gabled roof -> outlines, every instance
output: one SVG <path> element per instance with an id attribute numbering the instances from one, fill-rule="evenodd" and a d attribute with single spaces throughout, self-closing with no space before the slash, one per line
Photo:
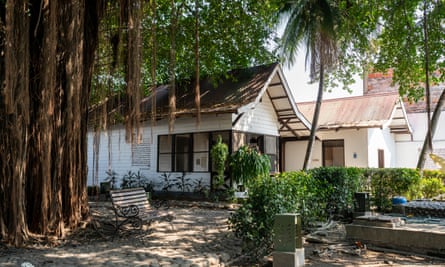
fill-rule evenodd
<path id="1" fill-rule="evenodd" d="M 387 125 L 393 133 L 402 133 L 409 134 L 412 132 L 407 118 L 403 103 L 398 95 L 393 93 L 386 94 L 372 95 L 325 100 L 322 102 L 318 124 L 318 130 L 333 130 L 353 128 L 382 128 Z M 298 103 L 299 108 L 306 118 L 312 119 L 316 102 L 307 102 L 305 103 Z"/>
<path id="2" fill-rule="evenodd" d="M 233 113 L 238 114 L 238 118 L 242 117 L 246 110 L 253 108 L 261 101 L 262 97 L 266 95 L 270 98 L 280 125 L 280 136 L 297 137 L 308 136 L 310 131 L 310 124 L 306 119 L 298 110 L 296 106 L 295 101 L 285 80 L 281 67 L 278 63 L 277 63 L 230 71 L 225 76 L 204 78 L 200 81 L 201 103 L 201 114 L 218 113 Z M 196 112 L 194 96 L 194 81 L 180 81 L 176 88 L 176 116 L 194 116 Z M 169 85 L 157 86 L 156 95 L 157 119 L 166 118 L 169 112 L 168 97 Z M 141 102 L 141 111 L 143 120 L 147 120 L 151 118 L 152 100 L 153 95 L 145 98 Z M 108 100 L 108 110 L 118 110 L 114 107 L 118 105 L 115 100 Z M 101 111 L 100 107 L 90 108 L 90 112 Z M 120 103 L 120 111 L 126 104 Z"/>

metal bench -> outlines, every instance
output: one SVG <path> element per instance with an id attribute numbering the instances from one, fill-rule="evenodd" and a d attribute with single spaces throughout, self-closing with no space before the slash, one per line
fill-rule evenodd
<path id="1" fill-rule="evenodd" d="M 144 188 L 129 188 L 131 189 L 110 190 L 110 196 L 112 203 L 112 208 L 115 214 L 115 227 L 116 233 L 123 229 L 121 228 L 127 224 L 134 228 L 141 229 L 144 224 L 150 224 L 153 220 L 165 219 L 170 221 L 174 218 L 168 214 L 159 214 L 157 210 L 152 209 L 149 202 Z"/>

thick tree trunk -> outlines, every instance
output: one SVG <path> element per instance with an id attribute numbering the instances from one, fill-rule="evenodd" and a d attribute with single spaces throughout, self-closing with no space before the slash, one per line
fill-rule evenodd
<path id="1" fill-rule="evenodd" d="M 33 232 L 40 234 L 51 234 L 62 236 L 65 225 L 72 228 L 77 226 L 82 214 L 87 213 L 86 183 L 87 165 L 87 144 L 86 140 L 88 100 L 95 52 L 98 38 L 97 31 L 103 1 L 94 1 L 88 2 L 84 0 L 64 1 L 45 0 L 32 5 L 26 1 L 13 1 L 7 3 L 6 27 L 5 68 L 4 74 L 5 86 L 2 90 L 0 105 L 0 139 L 1 157 L 0 168 L 1 172 L 0 189 L 0 232 L 4 241 L 17 246 L 21 245 L 26 241 L 28 228 Z M 28 28 L 28 18 L 31 22 L 32 27 Z"/>
<path id="2" fill-rule="evenodd" d="M 0 166 L 1 184 L 0 199 L 2 203 L 0 213 L 1 218 L 0 231 L 5 242 L 21 247 L 27 238 L 28 228 L 26 223 L 25 194 L 24 186 L 26 181 L 27 159 L 27 142 L 29 138 L 29 75 L 29 18 L 27 14 L 27 0 L 11 1 L 6 2 L 5 16 L 4 71 L 4 86 L 1 93 L 2 99 L 0 106 L 0 145 L 1 157 Z"/>
<path id="3" fill-rule="evenodd" d="M 322 62 L 320 65 L 320 73 L 317 100 L 315 106 L 315 108 L 311 125 L 311 129 L 308 143 L 304 161 L 303 170 L 307 170 L 310 166 L 310 163 L 312 155 L 314 140 L 315 142 L 316 133 L 318 126 L 318 121 L 322 102 L 323 96 L 324 71 L 324 67 Z"/>

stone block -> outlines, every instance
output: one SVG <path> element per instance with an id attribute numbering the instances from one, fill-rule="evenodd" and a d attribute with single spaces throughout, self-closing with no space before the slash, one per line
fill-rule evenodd
<path id="1" fill-rule="evenodd" d="M 274 230 L 274 247 L 275 251 L 288 252 L 293 252 L 297 249 L 303 247 L 303 243 L 301 229 L 301 219 L 299 214 L 289 213 L 279 214 L 275 215 Z"/>
<path id="2" fill-rule="evenodd" d="M 276 267 L 295 267 L 304 266 L 305 259 L 304 254 L 304 248 L 300 248 L 293 252 L 278 252 L 278 251 L 273 253 L 273 266 Z"/>

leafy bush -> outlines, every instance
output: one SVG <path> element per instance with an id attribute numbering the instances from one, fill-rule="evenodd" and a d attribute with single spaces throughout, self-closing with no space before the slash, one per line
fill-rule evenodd
<path id="1" fill-rule="evenodd" d="M 121 188 L 131 188 L 142 187 L 144 188 L 146 192 L 153 192 L 154 188 L 154 186 L 152 182 L 140 171 L 136 173 L 132 171 L 128 171 L 122 178 Z"/>
<path id="2" fill-rule="evenodd" d="M 354 193 L 362 191 L 365 189 L 365 178 L 362 169 L 352 167 L 348 168 L 340 167 L 323 167 L 317 168 L 308 171 L 312 174 L 314 182 L 317 188 L 314 189 L 319 199 L 315 201 L 325 204 L 325 210 L 324 212 L 330 216 L 343 218 L 347 218 L 351 216 L 354 208 Z"/>
<path id="3" fill-rule="evenodd" d="M 326 202 L 320 192 L 321 187 L 318 180 L 313 177 L 312 173 L 298 172 L 287 172 L 279 174 L 276 179 L 283 183 L 290 183 L 289 187 L 292 191 L 287 192 L 288 194 L 292 194 L 295 199 L 295 212 L 301 214 L 302 220 L 303 228 L 307 228 L 317 222 L 325 220 L 327 216 L 326 211 Z"/>
<path id="4" fill-rule="evenodd" d="M 371 180 L 372 198 L 374 203 L 380 211 L 389 211 L 392 207 L 391 199 L 395 196 L 410 196 L 414 189 L 419 186 L 420 180 L 420 175 L 418 171 L 414 169 L 402 168 L 387 168 L 383 169 L 365 169 L 365 176 L 369 176 Z"/>
<path id="5" fill-rule="evenodd" d="M 297 193 L 298 182 L 300 178 L 304 180 L 307 174 L 300 172 L 292 175 L 285 175 L 275 178 L 268 175 L 263 175 L 249 183 L 249 188 L 248 197 L 239 209 L 234 213 L 232 213 L 228 221 L 230 229 L 234 231 L 235 235 L 243 240 L 243 250 L 251 252 L 253 256 L 257 257 L 268 253 L 272 247 L 273 233 L 273 226 L 276 213 L 295 212 L 298 205 L 298 199 L 302 194 Z"/>
<path id="6" fill-rule="evenodd" d="M 443 184 L 441 179 L 436 177 L 432 177 L 434 178 L 422 178 L 420 182 L 420 189 L 422 193 L 422 197 L 425 198 L 432 198 L 441 194 L 445 192 L 445 188 Z"/>
<path id="7" fill-rule="evenodd" d="M 241 183 L 246 186 L 249 186 L 250 182 L 256 178 L 262 175 L 269 175 L 270 167 L 270 161 L 268 156 L 262 154 L 255 149 L 247 146 L 242 146 L 239 150 L 231 155 L 229 165 L 230 163 L 231 173 L 232 177 L 237 184 Z"/>
<path id="8" fill-rule="evenodd" d="M 108 169 L 110 170 L 106 171 L 107 177 L 106 176 L 105 181 L 110 183 L 110 188 L 113 189 L 115 188 L 118 178 L 118 172 L 117 174 L 114 170 Z"/>
<path id="9" fill-rule="evenodd" d="M 443 184 L 445 181 L 445 172 L 443 172 L 439 170 L 423 170 L 423 172 L 422 174 L 424 178 L 437 178 L 441 180 Z"/>

